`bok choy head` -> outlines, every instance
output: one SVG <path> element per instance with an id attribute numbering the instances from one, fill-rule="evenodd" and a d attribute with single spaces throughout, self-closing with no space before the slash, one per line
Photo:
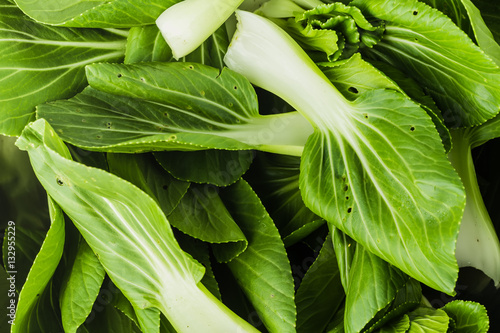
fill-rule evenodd
<path id="1" fill-rule="evenodd" d="M 464 190 L 459 178 L 447 159 L 436 129 L 427 113 L 407 97 L 396 91 L 381 89 L 366 91 L 353 101 L 347 101 L 294 40 L 271 21 L 252 13 L 237 11 L 238 27 L 224 60 L 229 68 L 247 77 L 252 83 L 265 89 L 284 99 L 302 114 L 314 126 L 314 132 L 307 141 L 301 160 L 300 189 L 305 203 L 315 213 L 349 235 L 367 249 L 422 282 L 438 290 L 453 294 L 458 271 L 455 255 L 455 246 L 465 202 Z M 429 165 L 435 170 L 429 173 Z"/>

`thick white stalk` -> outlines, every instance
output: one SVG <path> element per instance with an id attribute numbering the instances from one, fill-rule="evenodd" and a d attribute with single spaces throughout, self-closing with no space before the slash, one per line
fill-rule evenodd
<path id="1" fill-rule="evenodd" d="M 165 40 L 172 50 L 173 58 L 178 59 L 187 55 L 193 51 L 199 46 L 223 24 L 244 0 L 185 0 L 170 7 L 161 14 L 156 21 L 156 23 Z"/>
<path id="2" fill-rule="evenodd" d="M 246 77 L 252 83 L 269 91 L 285 100 L 304 116 L 314 127 L 326 132 L 336 129 L 346 129 L 352 127 L 348 118 L 352 107 L 296 42 L 284 31 L 271 21 L 252 13 L 240 11 L 236 11 L 238 22 L 237 29 L 226 54 L 224 60 L 228 67 Z M 349 131 L 342 131 L 343 135 L 350 136 Z"/>
<path id="3" fill-rule="evenodd" d="M 168 292 L 169 298 L 164 300 L 161 310 L 167 317 L 172 325 L 178 332 L 189 333 L 219 333 L 223 332 L 234 333 L 259 333 L 257 329 L 227 308 L 225 305 L 214 296 L 200 283 L 196 285 L 192 284 L 191 281 L 186 281 L 183 286 L 182 283 L 168 286 Z"/>
<path id="4" fill-rule="evenodd" d="M 453 147 L 448 156 L 452 164 L 460 176 L 466 191 L 466 204 L 457 242 L 456 254 L 457 262 L 460 267 L 473 267 L 482 271 L 493 280 L 497 289 L 500 285 L 500 243 L 488 212 L 484 204 L 477 181 L 476 175 L 471 153 L 471 146 L 467 135 L 461 130 L 456 130 L 452 132 L 453 142 Z"/>

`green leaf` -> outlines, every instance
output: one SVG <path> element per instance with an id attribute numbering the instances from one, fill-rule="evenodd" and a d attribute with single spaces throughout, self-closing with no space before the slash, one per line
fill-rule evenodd
<path id="1" fill-rule="evenodd" d="M 243 251 L 247 245 L 245 237 L 225 208 L 218 195 L 216 187 L 197 185 L 175 179 L 166 172 L 155 160 L 150 154 L 137 155 L 125 154 L 107 154 L 111 172 L 112 172 L 136 185 L 155 199 L 164 212 L 172 226 L 193 237 L 206 242 L 217 244 L 215 251 L 221 261 L 228 261 Z"/>
<path id="2" fill-rule="evenodd" d="M 27 127 L 17 142 L 18 147 L 28 151 L 35 173 L 47 191 L 71 219 L 94 252 L 110 277 L 136 308 L 143 309 L 154 307 L 160 309 L 177 329 L 182 330 L 186 325 L 196 331 L 198 325 L 220 329 L 240 329 L 251 332 L 253 328 L 234 314 L 198 283 L 203 276 L 204 268 L 181 250 L 173 235 L 167 219 L 155 201 L 136 187 L 116 176 L 102 170 L 79 164 L 68 159 L 69 153 L 60 139 L 46 121 L 40 119 Z M 192 303 L 191 298 L 197 298 L 197 303 Z M 192 316 L 187 317 L 186 312 L 193 312 Z"/>
<path id="3" fill-rule="evenodd" d="M 15 272 L 16 280 L 16 285 L 19 291 L 25 282 L 36 257 L 39 252 L 48 230 L 43 228 L 37 228 L 28 224 L 26 220 L 24 223 L 8 224 L 5 230 L 2 247 L 2 254 L 3 266 L 8 272 L 13 271 Z"/>
<path id="4" fill-rule="evenodd" d="M 208 244 L 199 240 L 186 235 L 180 232 L 176 233 L 176 239 L 177 239 L 182 249 L 191 255 L 199 262 L 205 267 L 206 273 L 201 281 L 206 288 L 215 296 L 220 300 L 221 298 L 218 281 L 215 276 L 212 266 L 213 254 L 212 256 L 211 250 Z"/>
<path id="5" fill-rule="evenodd" d="M 344 306 L 341 306 L 332 319 L 328 325 L 326 329 L 326 333 L 343 333 L 345 332 L 344 327 Z"/>
<path id="6" fill-rule="evenodd" d="M 384 20 L 386 25 L 384 37 L 373 49 L 363 49 L 369 54 L 398 68 L 414 79 L 427 90 L 441 110 L 446 124 L 451 127 L 462 127 L 478 125 L 495 116 L 500 110 L 500 68 L 461 30 L 444 14 L 416 0 L 394 1 L 355 0 L 352 4 L 358 6 L 366 16 L 376 20 Z"/>
<path id="7" fill-rule="evenodd" d="M 29 318 L 26 319 L 26 325 L 21 332 L 39 332 L 44 333 L 63 332 L 63 328 L 61 324 L 61 319 L 57 300 L 58 298 L 58 291 L 59 285 L 52 279 L 44 290 L 37 296 L 37 300 L 30 314 Z M 17 331 L 11 329 L 11 333 Z"/>
<path id="8" fill-rule="evenodd" d="M 420 1 L 438 10 L 447 16 L 462 30 L 472 39 L 474 40 L 474 33 L 472 28 L 471 23 L 466 10 L 461 0 L 424 0 Z"/>
<path id="9" fill-rule="evenodd" d="M 446 312 L 440 309 L 425 308 L 421 307 L 409 313 L 408 315 L 410 319 L 410 328 L 407 333 L 440 333 L 447 332 L 450 320 Z"/>
<path id="10" fill-rule="evenodd" d="M 183 63 L 142 63 L 129 65 L 95 64 L 87 67 L 88 80 L 95 89 L 89 88 L 72 99 L 38 106 L 38 116 L 45 118 L 50 122 L 65 141 L 86 149 L 116 152 L 141 152 L 145 150 L 201 150 L 209 148 L 235 150 L 261 149 L 300 155 L 305 141 L 312 129 L 297 112 L 265 116 L 259 116 L 256 94 L 249 82 L 243 77 L 227 69 L 221 72 L 217 69 L 199 64 Z"/>
<path id="11" fill-rule="evenodd" d="M 483 19 L 481 13 L 471 0 L 461 0 L 462 4 L 466 9 L 478 44 L 485 52 L 496 64 L 500 66 L 500 46 L 496 40 L 486 24 Z M 496 9 L 498 10 L 498 6 Z"/>
<path id="12" fill-rule="evenodd" d="M 130 29 L 127 39 L 127 44 L 124 63 L 152 62 L 155 61 L 169 62 L 173 59 L 171 50 L 163 38 L 160 31 L 156 25 L 148 25 L 146 26 L 134 27 Z"/>
<path id="13" fill-rule="evenodd" d="M 347 292 L 349 286 L 350 278 L 349 279 L 353 259 L 356 252 L 356 242 L 354 241 L 347 235 L 339 229 L 333 226 L 332 227 L 332 240 L 334 249 L 336 256 L 340 274 L 341 281 L 345 292 Z"/>
<path id="14" fill-rule="evenodd" d="M 163 169 L 150 154 L 108 154 L 108 163 L 111 172 L 126 180 L 131 182 L 145 192 L 151 197 L 155 199 L 166 216 L 170 215 L 186 193 L 190 185 L 188 182 L 176 180 Z"/>
<path id="15" fill-rule="evenodd" d="M 323 59 L 327 61 L 335 61 L 339 59 L 346 59 L 353 55 L 362 46 L 367 46 L 371 47 L 373 42 L 380 39 L 380 36 L 383 32 L 383 25 L 378 27 L 368 22 L 359 9 L 353 6 L 348 6 L 338 2 L 318 6 L 310 10 L 297 14 L 295 21 L 289 20 L 288 23 L 291 34 L 304 48 L 325 53 Z M 366 34 L 371 35 L 370 37 L 364 35 Z"/>
<path id="16" fill-rule="evenodd" d="M 447 152 L 451 149 L 451 139 L 450 134 L 443 122 L 441 112 L 430 97 L 424 93 L 423 89 L 416 82 L 393 67 L 384 63 L 372 61 L 372 64 L 367 62 L 362 59 L 358 52 L 350 58 L 344 61 L 338 61 L 334 63 L 321 63 L 322 69 L 324 73 L 328 78 L 343 95 L 350 100 L 354 100 L 365 92 L 375 89 L 391 89 L 402 93 L 420 104 L 434 122 Z"/>
<path id="17" fill-rule="evenodd" d="M 403 315 L 416 308 L 421 304 L 422 298 L 422 289 L 419 282 L 410 278 L 403 288 L 397 291 L 394 301 L 385 309 L 377 314 L 372 322 L 367 332 L 372 332 L 399 318 Z"/>
<path id="18" fill-rule="evenodd" d="M 178 60 L 184 62 L 194 62 L 214 67 L 222 70 L 225 66 L 223 59 L 229 45 L 229 41 L 227 31 L 224 24 L 220 27 L 211 35 L 197 48 L 193 51 L 184 57 Z"/>
<path id="19" fill-rule="evenodd" d="M 455 333 L 485 333 L 489 331 L 489 318 L 485 307 L 479 303 L 457 300 L 448 303 L 442 308 L 455 323 Z"/>
<path id="20" fill-rule="evenodd" d="M 297 332 L 323 332 L 344 300 L 345 296 L 341 281 L 331 237 L 329 235 L 326 239 L 316 259 L 306 273 L 296 293 L 297 315 Z"/>
<path id="21" fill-rule="evenodd" d="M 183 152 L 178 152 L 174 151 L 166 152 L 156 152 L 154 156 L 162 166 L 166 170 L 176 178 L 181 180 L 198 183 L 206 183 L 218 186 L 227 186 L 237 181 L 248 169 L 253 161 L 254 155 L 254 151 L 233 151 L 211 150 L 203 150 L 205 151 Z"/>
<path id="22" fill-rule="evenodd" d="M 304 204 L 299 187 L 300 165 L 300 158 L 295 156 L 290 156 L 277 154 L 257 153 L 256 157 L 249 172 L 245 175 L 245 179 L 249 181 L 263 203 L 284 239 L 290 236 L 287 243 L 294 239 L 297 240 L 297 236 L 306 236 L 308 232 L 313 231 L 315 226 L 319 227 L 320 222 L 312 223 L 321 219 L 308 208 Z"/>
<path id="23" fill-rule="evenodd" d="M 153 24 L 158 16 L 167 8 L 178 2 L 178 0 L 114 0 L 110 1 L 98 0 L 48 0 L 43 2 L 35 2 L 28 0 L 16 0 L 17 5 L 29 16 L 35 20 L 45 24 L 66 26 L 83 28 L 90 27 L 121 27 L 126 28 L 140 25 Z"/>
<path id="24" fill-rule="evenodd" d="M 463 130 L 464 136 L 469 136 L 470 143 L 472 148 L 477 147 L 485 143 L 490 140 L 500 137 L 500 116 L 496 116 L 496 117 L 484 123 L 479 126 L 468 129 Z"/>
<path id="25" fill-rule="evenodd" d="M 101 309 L 92 320 L 84 325 L 88 333 L 121 333 L 125 332 L 130 333 L 143 333 L 139 328 L 132 320 L 119 310 L 113 306 L 108 304 Z M 148 333 L 150 332 L 143 332 Z"/>
<path id="26" fill-rule="evenodd" d="M 388 323 L 377 331 L 377 333 L 404 333 L 408 331 L 410 327 L 410 321 L 409 316 L 405 314 L 398 319 L 392 321 Z"/>
<path id="27" fill-rule="evenodd" d="M 392 266 L 371 253 L 358 244 L 356 247 L 356 251 L 349 274 L 349 285 L 346 294 L 345 317 L 345 326 L 346 332 L 359 332 L 365 328 L 370 328 L 370 323 L 376 322 L 385 312 L 396 297 L 399 290 L 402 290 L 408 281 L 409 277 L 398 269 Z"/>
<path id="28" fill-rule="evenodd" d="M 207 185 L 200 185 L 192 184 L 177 206 L 168 217 L 171 225 L 188 235 L 195 238 L 212 244 L 215 256 L 219 262 L 225 262 L 229 261 L 244 251 L 247 247 L 248 242 L 244 234 L 227 209 L 219 196 L 217 188 Z"/>
<path id="29" fill-rule="evenodd" d="M 248 240 L 248 246 L 247 250 L 227 264 L 242 289 L 255 308 L 267 329 L 271 332 L 295 332 L 296 308 L 295 310 L 293 280 L 290 266 L 284 246 L 277 229 L 256 194 L 244 180 L 240 180 L 233 185 L 221 191 L 221 196 L 227 208 L 244 233 Z"/>
<path id="30" fill-rule="evenodd" d="M 35 106 L 48 101 L 71 97 L 86 86 L 85 65 L 96 62 L 110 62 L 122 60 L 124 52 L 126 32 L 117 32 L 108 30 L 86 29 L 72 29 L 47 26 L 39 24 L 26 17 L 15 5 L 6 4 L 4 0 L 0 4 L 0 87 L 0 133 L 8 135 L 19 135 L 26 124 L 34 119 Z M 46 2 L 40 4 L 45 6 Z"/>
<path id="31" fill-rule="evenodd" d="M 326 221 L 319 219 L 305 224 L 301 227 L 292 232 L 283 238 L 283 241 L 286 248 L 297 243 L 313 233 L 314 231 L 318 230 L 321 226 L 325 225 Z"/>
<path id="32" fill-rule="evenodd" d="M 458 270 L 454 253 L 459 224 L 465 201 L 463 188 L 458 176 L 446 158 L 434 125 L 421 108 L 400 94 L 391 91 L 373 90 L 359 97 L 352 106 L 354 111 L 349 117 L 355 122 L 348 130 L 342 129 L 342 136 L 335 130 L 325 129 L 317 130 L 309 139 L 302 155 L 301 172 L 301 187 L 304 200 L 313 211 L 344 232 L 367 249 L 411 276 L 438 290 L 453 293 Z M 428 165 L 433 165 L 434 173 L 429 173 Z"/>
<path id="33" fill-rule="evenodd" d="M 25 283 L 19 295 L 19 300 L 17 306 L 16 317 L 14 323 L 11 328 L 12 333 L 20 332 L 21 333 L 27 332 L 30 325 L 30 318 L 33 312 L 36 312 L 36 308 L 42 294 L 49 289 L 47 287 L 58 265 L 63 252 L 65 235 L 64 222 L 64 217 L 61 208 L 49 197 L 49 209 L 51 220 L 51 224 L 41 248 L 34 261 Z"/>
<path id="34" fill-rule="evenodd" d="M 78 251 L 75 259 L 68 271 L 67 276 L 61 288 L 60 295 L 60 303 L 62 322 L 65 332 L 77 332 L 77 330 L 84 322 L 89 315 L 91 311 L 105 277 L 105 271 L 101 264 L 84 239 L 81 239 L 78 247 Z"/>
<path id="35" fill-rule="evenodd" d="M 498 3 L 485 0 L 474 0 L 474 5 L 478 7 L 481 13 L 482 18 L 491 32 L 496 42 L 500 44 L 500 33 L 499 8 Z"/>
<path id="36" fill-rule="evenodd" d="M 0 228 L 7 228 L 9 221 L 14 221 L 19 229 L 18 247 L 22 245 L 21 236 L 30 235 L 37 245 L 34 253 L 29 250 L 28 260 L 30 267 L 45 235 L 50 226 L 50 220 L 47 201 L 47 195 L 45 191 L 38 181 L 30 165 L 28 154 L 15 146 L 16 137 L 9 137 L 0 135 L 0 172 L 0 199 L 3 204 L 0 213 Z M 23 280 L 27 276 L 28 270 L 25 272 Z M 21 258 L 19 262 L 24 261 Z"/>

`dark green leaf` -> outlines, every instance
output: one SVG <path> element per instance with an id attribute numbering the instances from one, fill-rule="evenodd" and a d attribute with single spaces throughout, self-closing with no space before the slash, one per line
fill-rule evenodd
<path id="1" fill-rule="evenodd" d="M 398 291 L 403 289 L 409 279 L 408 276 L 395 267 L 382 260 L 368 251 L 358 244 L 356 247 L 356 251 L 349 274 L 349 286 L 346 294 L 345 317 L 345 327 L 347 332 L 360 332 L 365 328 L 369 329 L 372 324 L 380 319 L 395 299 Z"/>
<path id="2" fill-rule="evenodd" d="M 327 237 L 321 250 L 318 256 L 306 273 L 296 293 L 297 315 L 297 332 L 323 332 L 344 300 L 345 296 L 341 281 L 331 237 Z"/>
<path id="3" fill-rule="evenodd" d="M 168 62 L 173 59 L 171 50 L 163 38 L 157 26 L 155 25 L 146 25 L 148 26 L 134 27 L 130 29 L 127 39 L 127 44 L 124 63 L 133 63 L 159 61 Z"/>
<path id="4" fill-rule="evenodd" d="M 24 333 L 29 331 L 31 318 L 37 311 L 37 307 L 40 306 L 40 295 L 45 294 L 51 294 L 51 285 L 50 281 L 59 263 L 64 247 L 65 232 L 64 223 L 64 217 L 61 208 L 51 199 L 49 199 L 49 209 L 51 220 L 51 226 L 34 261 L 27 278 L 19 295 L 19 300 L 17 305 L 16 318 L 14 324 L 11 329 L 12 333 L 17 332 Z"/>
<path id="5" fill-rule="evenodd" d="M 352 4 L 358 6 L 369 19 L 386 21 L 386 29 L 383 39 L 372 49 L 365 49 L 367 53 L 398 68 L 417 81 L 434 99 L 441 110 L 446 124 L 451 127 L 463 127 L 477 125 L 495 116 L 500 110 L 500 68 L 461 30 L 444 14 L 416 0 L 394 1 L 355 0 Z"/>
<path id="6" fill-rule="evenodd" d="M 122 60 L 124 53 L 125 41 L 124 34 L 113 31 L 92 29 L 73 29 L 47 26 L 39 24 L 26 17 L 15 5 L 7 4 L 2 0 L 0 6 L 0 133 L 11 135 L 19 135 L 26 124 L 35 118 L 34 112 L 37 105 L 49 101 L 71 97 L 86 86 L 85 65 L 96 62 L 110 62 Z M 45 6 L 45 1 L 40 5 Z"/>
<path id="7" fill-rule="evenodd" d="M 248 240 L 248 249 L 227 264 L 242 289 L 255 308 L 267 329 L 272 332 L 295 332 L 296 310 L 294 300 L 294 288 L 290 265 L 282 242 L 279 233 L 256 194 L 244 180 L 240 180 L 233 185 L 223 190 L 221 196 L 229 211 L 244 233 Z"/>
<path id="8" fill-rule="evenodd" d="M 205 151 L 185 152 L 178 152 L 174 151 L 168 152 L 157 152 L 153 155 L 165 169 L 176 178 L 181 180 L 198 183 L 206 183 L 218 186 L 227 186 L 237 181 L 248 169 L 253 160 L 254 155 L 254 151 L 234 151 L 212 150 L 203 150 Z"/>
<path id="9" fill-rule="evenodd" d="M 84 322 L 91 312 L 93 306 L 105 277 L 105 273 L 104 269 L 95 255 L 84 239 L 81 239 L 75 259 L 70 268 L 69 266 L 66 278 L 61 288 L 59 300 L 61 311 L 62 324 L 66 332 L 77 332 L 77 330 Z"/>
<path id="10" fill-rule="evenodd" d="M 156 161 L 152 155 L 148 154 L 133 155 L 131 154 L 108 154 L 108 161 L 111 172 L 132 183 L 156 200 L 163 212 L 167 217 L 173 211 L 187 191 L 190 185 L 188 182 L 180 181 L 175 179 L 166 172 Z"/>

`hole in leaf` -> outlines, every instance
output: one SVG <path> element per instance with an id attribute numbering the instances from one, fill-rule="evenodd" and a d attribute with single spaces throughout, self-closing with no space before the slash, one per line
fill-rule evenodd
<path id="1" fill-rule="evenodd" d="M 143 82 L 145 82 L 145 78 L 141 78 L 139 79 Z"/>
<path id="2" fill-rule="evenodd" d="M 98 139 L 101 139 L 103 137 L 100 135 L 96 135 L 97 140 Z"/>
<path id="3" fill-rule="evenodd" d="M 189 65 L 188 68 L 192 70 L 194 69 L 194 66 L 193 65 Z"/>
<path id="4" fill-rule="evenodd" d="M 349 200 L 349 196 L 346 196 L 345 199 L 348 200 Z"/>
<path id="5" fill-rule="evenodd" d="M 418 11 L 416 10 L 414 10 L 412 14 L 414 15 L 418 15 Z"/>
<path id="6" fill-rule="evenodd" d="M 347 209 L 347 213 L 351 213 L 352 211 L 352 207 L 350 207 Z"/>
<path id="7" fill-rule="evenodd" d="M 117 75 L 118 78 L 121 78 L 122 76 L 121 72 L 120 74 L 119 72 Z"/>
<path id="8" fill-rule="evenodd" d="M 410 131 L 413 131 L 411 132 L 415 131 L 415 127 L 413 126 L 411 126 L 410 129 Z"/>
<path id="9" fill-rule="evenodd" d="M 236 86 L 234 86 L 233 89 L 236 90 L 239 88 Z"/>
<path id="10" fill-rule="evenodd" d="M 344 191 L 348 191 L 349 188 L 347 184 L 345 185 L 344 185 L 343 189 Z"/>
<path id="11" fill-rule="evenodd" d="M 62 180 L 58 178 L 57 179 L 56 181 L 59 186 L 63 186 L 64 184 Z"/>
<path id="12" fill-rule="evenodd" d="M 356 88 L 351 86 L 351 87 L 348 88 L 348 91 L 355 94 L 359 93 L 358 89 Z"/>
<path id="13" fill-rule="evenodd" d="M 112 124 L 111 122 L 107 122 L 106 126 L 109 130 L 111 128 Z"/>
<path id="14" fill-rule="evenodd" d="M 368 119 L 369 117 L 367 113 L 364 113 L 363 115 L 365 119 Z"/>

